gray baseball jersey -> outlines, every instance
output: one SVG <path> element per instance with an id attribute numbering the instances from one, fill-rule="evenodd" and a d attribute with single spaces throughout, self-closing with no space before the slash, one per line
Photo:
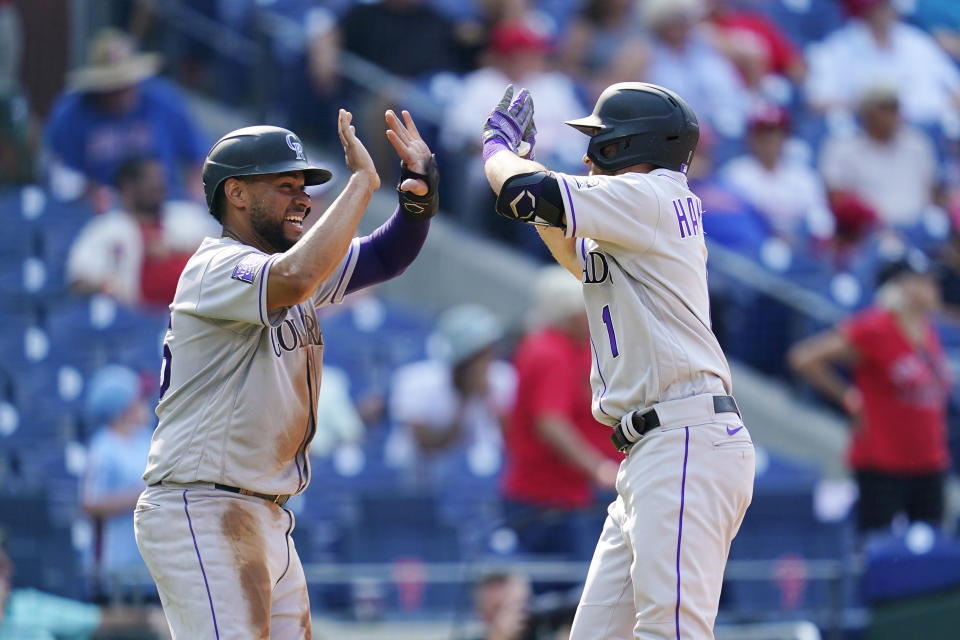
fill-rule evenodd
<path id="1" fill-rule="evenodd" d="M 582 282 L 594 355 L 591 373 L 594 417 L 599 421 L 614 427 L 625 413 L 661 402 L 707 393 L 731 393 L 730 369 L 711 328 L 706 272 L 707 251 L 704 241 L 701 200 L 690 191 L 684 174 L 659 168 L 649 174 L 629 173 L 613 176 L 573 176 L 556 173 L 566 213 L 566 238 L 576 237 L 577 256 L 583 270 Z"/>
<path id="2" fill-rule="evenodd" d="M 320 382 L 323 339 L 314 308 L 341 301 L 356 263 L 359 242 L 356 238 L 331 277 L 319 287 L 311 299 L 291 307 L 267 313 L 267 281 L 272 262 L 279 254 L 272 256 L 230 238 L 207 238 L 185 266 L 172 304 L 170 325 L 165 337 L 161 398 L 156 411 L 160 421 L 154 434 L 144 478 L 148 485 L 162 481 L 181 484 L 197 482 L 220 483 L 266 494 L 298 494 L 306 487 L 310 476 L 308 448 L 315 429 L 314 416 Z"/>
<path id="3" fill-rule="evenodd" d="M 636 637 L 711 639 L 727 555 L 753 493 L 754 453 L 749 433 L 736 413 L 715 414 L 712 395 L 731 393 L 730 369 L 710 327 L 702 203 L 689 189 L 683 173 L 660 169 L 647 174 L 577 177 L 557 174 L 567 217 L 566 236 L 575 238 L 594 356 L 591 374 L 594 417 L 613 427 L 632 411 L 656 405 L 660 424 L 632 446 L 617 475 L 617 499 L 610 505 L 570 633 L 571 640 Z"/>

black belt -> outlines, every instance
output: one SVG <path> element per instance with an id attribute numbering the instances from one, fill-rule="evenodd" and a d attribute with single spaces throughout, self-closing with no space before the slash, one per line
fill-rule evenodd
<path id="1" fill-rule="evenodd" d="M 282 507 L 286 503 L 290 496 L 290 494 L 273 495 L 269 494 L 264 494 L 232 486 L 215 483 L 214 486 L 217 489 L 227 491 L 238 494 L 251 496 L 260 498 L 269 502 L 273 502 Z"/>
<path id="2" fill-rule="evenodd" d="M 633 413 L 632 418 L 633 428 L 641 437 L 651 430 L 661 425 L 660 418 L 657 414 L 655 408 L 642 413 Z M 740 415 L 735 399 L 731 396 L 718 395 L 713 397 L 714 413 L 721 413 L 731 412 Z M 637 441 L 630 440 L 623 431 L 622 426 L 618 424 L 611 435 L 611 440 L 618 451 L 624 451 Z"/>

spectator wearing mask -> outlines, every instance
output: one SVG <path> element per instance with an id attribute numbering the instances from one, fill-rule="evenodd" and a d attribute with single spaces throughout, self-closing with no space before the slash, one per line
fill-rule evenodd
<path id="1" fill-rule="evenodd" d="M 802 80 L 805 74 L 805 65 L 802 55 L 795 45 L 777 24 L 760 13 L 733 7 L 730 0 L 708 0 L 708 25 L 714 29 L 718 48 L 736 62 L 738 51 L 747 51 L 744 41 L 748 41 L 750 48 L 754 48 L 760 52 L 761 74 L 773 73 L 797 81 Z"/>
<path id="2" fill-rule="evenodd" d="M 164 167 L 158 159 L 147 157 L 132 157 L 120 164 L 116 177 L 119 206 L 94 218 L 86 224 L 70 248 L 67 264 L 67 279 L 73 289 L 82 293 L 105 293 L 128 305 L 168 305 L 172 300 L 180 274 L 188 259 L 206 236 L 219 235 L 219 227 L 199 205 L 184 201 L 168 201 Z"/>

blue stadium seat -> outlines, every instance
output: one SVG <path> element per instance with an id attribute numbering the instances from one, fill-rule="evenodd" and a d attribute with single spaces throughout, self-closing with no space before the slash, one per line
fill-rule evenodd
<path id="1" fill-rule="evenodd" d="M 356 399 L 372 394 L 377 395 L 385 394 L 390 384 L 393 373 L 399 366 L 425 357 L 425 344 L 432 327 L 430 319 L 423 314 L 392 302 L 380 299 L 380 307 L 337 310 L 337 313 L 321 315 L 320 320 L 326 346 L 324 355 L 325 363 L 342 368 L 349 378 L 351 395 Z"/>
<path id="2" fill-rule="evenodd" d="M 46 327 L 54 344 L 63 344 L 66 350 L 81 358 L 100 364 L 111 361 L 130 365 L 140 369 L 156 367 L 158 371 L 162 357 L 162 338 L 168 324 L 168 317 L 165 311 L 152 312 L 135 310 L 119 305 L 105 296 L 83 297 L 72 296 L 50 304 L 45 311 Z"/>
<path id="3" fill-rule="evenodd" d="M 401 612 L 449 610 L 462 596 L 457 591 L 444 584 L 425 584 L 421 578 L 428 562 L 453 562 L 461 559 L 458 534 L 454 527 L 447 525 L 424 526 L 408 522 L 403 524 L 394 524 L 379 526 L 364 525 L 347 532 L 345 536 L 345 559 L 349 562 L 384 562 L 393 564 L 393 579 L 382 586 L 383 608 L 393 612 Z M 404 597 L 404 592 L 415 594 L 411 601 Z"/>
<path id="4" fill-rule="evenodd" d="M 0 524 L 8 535 L 6 550 L 16 567 L 16 586 L 21 587 L 32 587 L 51 593 L 75 598 L 82 596 L 82 583 L 78 557 L 74 551 L 69 527 L 57 526 L 50 518 L 48 493 L 44 491 L 9 494 L 0 494 Z"/>
<path id="5" fill-rule="evenodd" d="M 960 542 L 940 531 L 920 525 L 909 530 L 905 536 L 889 535 L 873 538 L 865 545 L 866 567 L 864 578 L 864 589 L 867 600 L 874 603 L 931 593 L 960 586 Z"/>

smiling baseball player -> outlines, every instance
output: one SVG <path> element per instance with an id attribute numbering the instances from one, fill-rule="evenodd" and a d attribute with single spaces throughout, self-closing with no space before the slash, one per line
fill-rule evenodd
<path id="1" fill-rule="evenodd" d="M 172 304 L 170 324 L 165 339 L 159 417 L 144 477 L 149 486 L 140 497 L 134 516 L 137 543 L 156 584 L 173 637 L 186 640 L 240 638 L 310 639 L 310 610 L 304 574 L 291 535 L 295 518 L 284 506 L 289 496 L 301 493 L 310 481 L 309 446 L 315 430 L 315 413 L 324 343 L 315 308 L 340 302 L 345 294 L 400 274 L 419 252 L 437 205 L 438 169 L 407 111 L 402 123 L 392 111 L 386 112 L 387 135 L 402 161 L 398 211 L 369 237 L 353 238 L 359 221 L 380 181 L 372 160 L 350 124 L 351 114 L 340 110 L 338 129 L 351 177 L 342 192 L 310 230 L 302 230 L 312 202 L 304 187 L 328 181 L 331 173 L 308 164 L 300 138 L 283 128 L 265 126 L 249 127 L 225 135 L 209 152 L 202 172 L 209 211 L 223 224 L 223 237 L 206 239 L 184 269 Z"/>
<path id="2" fill-rule="evenodd" d="M 699 139 L 697 116 L 679 96 L 659 86 L 641 83 L 619 83 L 604 90 L 590 116 L 566 123 L 591 137 L 584 160 L 590 170 L 587 177 L 550 172 L 534 161 L 533 101 L 524 89 L 513 99 L 511 86 L 487 119 L 483 131 L 485 172 L 497 198 L 497 212 L 509 218 L 535 224 L 554 257 L 582 282 L 594 355 L 591 374 L 593 415 L 613 429 L 612 441 L 627 454 L 616 479 L 617 493 L 595 551 L 571 633 L 571 639 L 711 639 L 729 547 L 752 498 L 755 450 L 732 397 L 728 364 L 711 330 L 701 200 L 688 189 L 686 175 Z"/>

